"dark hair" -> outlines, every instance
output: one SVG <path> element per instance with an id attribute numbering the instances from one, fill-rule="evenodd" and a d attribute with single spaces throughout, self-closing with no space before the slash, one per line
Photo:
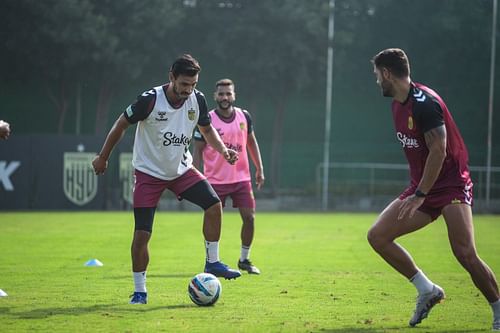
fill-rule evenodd
<path id="1" fill-rule="evenodd" d="M 233 86 L 234 88 L 234 82 L 230 79 L 226 78 L 224 79 L 218 80 L 215 85 L 216 90 L 219 86 Z"/>
<path id="2" fill-rule="evenodd" d="M 170 69 L 170 71 L 176 79 L 180 75 L 184 75 L 192 77 L 198 74 L 202 70 L 197 60 L 193 58 L 190 54 L 184 54 L 176 59 Z"/>
<path id="3" fill-rule="evenodd" d="M 398 48 L 390 48 L 379 52 L 378 54 L 373 57 L 371 61 L 375 66 L 377 68 L 385 68 L 387 69 L 396 76 L 400 78 L 410 76 L 410 68 L 409 61 L 407 56 L 403 50 Z"/>

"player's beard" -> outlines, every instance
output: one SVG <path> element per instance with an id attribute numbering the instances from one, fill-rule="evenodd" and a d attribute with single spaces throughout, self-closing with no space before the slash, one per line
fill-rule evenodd
<path id="1" fill-rule="evenodd" d="M 233 104 L 232 102 L 228 101 L 220 101 L 222 102 L 217 101 L 217 106 L 218 104 L 219 109 L 223 110 L 227 110 L 231 108 Z"/>
<path id="2" fill-rule="evenodd" d="M 387 81 L 382 81 L 380 84 L 381 90 L 384 97 L 394 97 L 394 94 L 392 85 Z"/>
<path id="3" fill-rule="evenodd" d="M 175 84 L 173 84 L 173 91 L 177 99 L 182 100 L 187 100 L 187 99 L 189 96 L 189 94 L 184 95 L 178 91 Z"/>

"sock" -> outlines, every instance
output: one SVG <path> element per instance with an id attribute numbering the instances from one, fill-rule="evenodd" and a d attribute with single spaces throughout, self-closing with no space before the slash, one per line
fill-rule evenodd
<path id="1" fill-rule="evenodd" d="M 249 259 L 250 255 L 250 246 L 246 246 L 242 245 L 241 248 L 240 262 L 241 261 L 243 261 Z"/>
<path id="2" fill-rule="evenodd" d="M 219 242 L 217 241 L 212 242 L 208 241 L 205 241 L 206 251 L 206 261 L 210 263 L 212 263 L 220 261 L 219 256 Z"/>
<path id="3" fill-rule="evenodd" d="M 147 292 L 146 287 L 146 271 L 142 271 L 144 272 L 133 272 L 134 283 L 135 287 L 135 292 Z"/>
<path id="4" fill-rule="evenodd" d="M 420 269 L 410 280 L 414 285 L 418 291 L 419 295 L 422 294 L 431 292 L 433 289 L 434 284 L 432 283 Z"/>
<path id="5" fill-rule="evenodd" d="M 500 319 L 500 299 L 495 302 L 489 304 L 491 305 L 493 311 L 494 317 L 495 320 Z"/>

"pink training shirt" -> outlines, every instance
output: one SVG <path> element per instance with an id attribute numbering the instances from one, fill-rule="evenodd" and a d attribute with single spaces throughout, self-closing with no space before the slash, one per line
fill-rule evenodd
<path id="1" fill-rule="evenodd" d="M 220 153 L 207 144 L 203 152 L 204 174 L 211 184 L 231 184 L 251 180 L 247 150 L 248 124 L 245 115 L 241 109 L 234 107 L 234 116 L 229 119 L 222 118 L 213 110 L 209 112 L 212 122 L 213 127 L 217 130 L 227 148 L 235 150 L 239 153 L 239 158 L 235 165 L 229 164 Z"/>

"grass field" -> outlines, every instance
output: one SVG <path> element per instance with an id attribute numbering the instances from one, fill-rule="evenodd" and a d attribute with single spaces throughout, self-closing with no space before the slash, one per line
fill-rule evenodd
<path id="1" fill-rule="evenodd" d="M 133 226 L 131 212 L 87 213 L 69 213 L 38 212 L 34 213 L 0 213 L 0 286 L 9 296 L 0 298 L 0 332 L 414 332 L 488 332 L 492 321 L 490 307 L 472 284 L 467 274 L 456 262 L 449 248 L 445 225 L 441 219 L 419 232 L 402 238 L 401 242 L 413 255 L 417 262 L 433 280 L 446 289 L 447 300 L 435 308 L 428 319 L 415 329 L 406 328 L 414 307 L 415 291 L 413 286 L 395 272 L 373 252 L 366 241 L 366 231 L 375 219 L 376 214 L 348 214 L 260 213 L 257 217 L 257 231 L 251 257 L 263 273 L 259 276 L 244 275 L 236 280 L 222 281 L 223 291 L 219 301 L 214 307 L 196 307 L 187 296 L 187 286 L 190 278 L 204 268 L 204 247 L 201 232 L 201 213 L 162 212 L 157 214 L 150 249 L 151 258 L 148 273 L 149 304 L 143 306 L 126 304 L 133 290 L 129 250 Z M 500 216 L 475 216 L 478 253 L 500 275 Z M 234 268 L 239 255 L 239 233 L 241 223 L 238 214 L 230 212 L 224 216 L 221 250 L 221 259 Z M 84 267 L 84 262 L 95 257 L 104 263 L 104 267 Z"/>

